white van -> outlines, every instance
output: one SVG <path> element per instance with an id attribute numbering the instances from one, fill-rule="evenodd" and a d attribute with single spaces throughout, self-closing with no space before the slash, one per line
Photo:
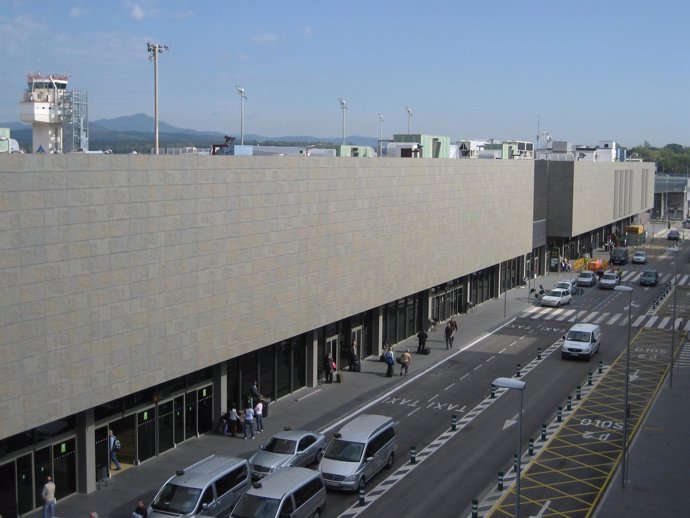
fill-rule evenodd
<path id="1" fill-rule="evenodd" d="M 599 352 L 601 337 L 601 330 L 599 325 L 578 323 L 572 326 L 568 332 L 563 338 L 564 342 L 561 350 L 562 358 L 585 358 L 589 361 L 595 353 Z"/>
<path id="2" fill-rule="evenodd" d="M 316 470 L 300 467 L 289 467 L 268 476 L 257 482 L 242 496 L 231 514 L 231 518 L 311 518 L 322 514 L 326 505 L 326 490 L 322 474 Z"/>
<path id="3" fill-rule="evenodd" d="M 178 470 L 175 475 L 168 480 L 159 491 L 148 508 L 148 518 L 185 518 L 198 516 L 227 516 L 241 496 L 251 487 L 249 464 L 246 459 L 216 455 L 212 455 L 182 470 Z"/>
<path id="4" fill-rule="evenodd" d="M 383 467 L 391 468 L 394 463 L 394 458 L 397 447 L 397 439 L 394 420 L 390 417 L 370 414 L 362 414 L 343 427 L 334 437 L 329 444 L 319 465 L 319 469 L 322 473 L 327 487 L 332 489 L 357 490 L 361 482 L 365 483 L 378 473 Z"/>

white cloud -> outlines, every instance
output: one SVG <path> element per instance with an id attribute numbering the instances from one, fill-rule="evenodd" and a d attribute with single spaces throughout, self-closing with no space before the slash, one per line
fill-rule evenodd
<path id="1" fill-rule="evenodd" d="M 251 39 L 254 42 L 258 44 L 267 44 L 272 43 L 278 40 L 278 35 L 274 33 L 263 32 L 254 35 Z"/>
<path id="2" fill-rule="evenodd" d="M 139 20 L 143 19 L 146 15 L 143 8 L 138 4 L 133 4 L 131 8 L 130 14 L 134 19 Z"/>
<path id="3" fill-rule="evenodd" d="M 311 27 L 307 27 L 304 27 L 302 33 L 305 38 L 308 37 L 309 37 L 312 35 L 312 31 Z"/>
<path id="4" fill-rule="evenodd" d="M 73 7 L 70 9 L 69 16 L 71 18 L 76 18 L 81 16 L 85 14 L 87 12 L 78 7 Z"/>

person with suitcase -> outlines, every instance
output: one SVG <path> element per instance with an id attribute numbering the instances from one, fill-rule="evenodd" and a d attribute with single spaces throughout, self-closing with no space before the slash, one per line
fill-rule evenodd
<path id="1" fill-rule="evenodd" d="M 428 333 L 423 329 L 417 334 L 418 340 L 418 344 L 417 353 L 420 354 L 424 354 L 424 350 L 426 345 L 426 342 L 428 337 Z"/>

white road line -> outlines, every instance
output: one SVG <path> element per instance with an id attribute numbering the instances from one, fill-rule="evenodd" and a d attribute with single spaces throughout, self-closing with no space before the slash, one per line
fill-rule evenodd
<path id="1" fill-rule="evenodd" d="M 607 323 L 607 325 L 613 325 L 621 316 L 621 314 L 615 314 Z"/>
<path id="2" fill-rule="evenodd" d="M 493 360 L 496 356 L 497 355 L 494 355 L 490 357 L 485 361 L 488 362 L 489 362 Z"/>
<path id="3" fill-rule="evenodd" d="M 444 389 L 446 391 L 453 387 L 455 384 L 455 382 L 452 383 Z"/>
<path id="4" fill-rule="evenodd" d="M 642 315 L 638 317 L 635 320 L 632 325 L 634 327 L 638 327 L 642 321 L 646 318 L 646 315 Z"/>
<path id="5" fill-rule="evenodd" d="M 438 394 L 436 394 L 429 399 L 426 401 L 430 402 L 437 398 L 438 396 Z"/>
<path id="6" fill-rule="evenodd" d="M 651 327 L 658 318 L 656 315 L 651 317 L 650 318 L 644 326 L 645 327 L 647 328 Z"/>
<path id="7" fill-rule="evenodd" d="M 595 324 L 599 324 L 600 323 L 604 320 L 610 315 L 608 312 L 604 312 L 601 316 L 594 321 Z"/>
<path id="8" fill-rule="evenodd" d="M 467 373 L 463 375 L 460 379 L 461 382 L 463 380 L 470 375 L 470 373 Z"/>
<path id="9" fill-rule="evenodd" d="M 476 371 L 480 369 L 484 364 L 479 364 L 472 370 L 475 371 Z"/>
<path id="10" fill-rule="evenodd" d="M 657 326 L 657 328 L 665 328 L 665 327 L 668 323 L 670 321 L 671 317 L 664 317 L 661 321 Z"/>
<path id="11" fill-rule="evenodd" d="M 420 407 L 418 407 L 416 408 L 407 414 L 407 418 L 408 417 L 412 415 L 420 409 Z"/>
<path id="12" fill-rule="evenodd" d="M 501 350 L 501 352 L 500 350 L 498 354 L 500 354 L 504 353 L 507 349 L 508 348 L 505 348 Z"/>
<path id="13" fill-rule="evenodd" d="M 585 317 L 586 318 L 581 319 L 582 324 L 583 323 L 587 323 L 588 322 L 598 314 L 598 312 L 592 312 Z"/>

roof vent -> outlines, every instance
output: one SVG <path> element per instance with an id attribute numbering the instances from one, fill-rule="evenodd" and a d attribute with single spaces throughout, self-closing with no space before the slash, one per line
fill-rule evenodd
<path id="1" fill-rule="evenodd" d="M 177 470 L 176 473 L 177 476 L 183 476 L 185 473 L 184 469 L 180 470 Z"/>

